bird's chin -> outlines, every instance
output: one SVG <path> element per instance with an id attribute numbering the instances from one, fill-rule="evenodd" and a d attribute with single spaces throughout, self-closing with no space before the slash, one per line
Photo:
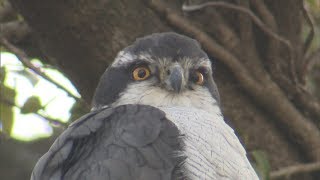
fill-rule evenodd
<path id="1" fill-rule="evenodd" d="M 166 92 L 171 94 L 173 96 L 178 96 L 184 93 L 186 90 L 185 88 L 181 88 L 179 91 L 174 89 L 170 86 L 166 86 L 168 87 L 164 87 L 164 91 L 166 91 Z"/>
<path id="2" fill-rule="evenodd" d="M 178 86 L 180 86 L 179 88 L 177 87 L 174 88 L 172 84 L 170 83 L 164 83 L 164 86 L 163 84 L 162 89 L 175 96 L 183 93 L 186 91 L 187 91 L 187 89 L 184 84 L 187 84 L 183 82 L 181 82 L 183 83 Z"/>
<path id="3" fill-rule="evenodd" d="M 121 105 L 130 104 L 135 104 L 148 105 L 156 107 L 168 107 L 193 108 L 202 109 L 208 112 L 213 112 L 218 111 L 219 107 L 214 99 L 212 98 L 210 93 L 204 88 L 200 88 L 197 90 L 193 90 L 185 89 L 178 93 L 174 91 L 159 87 L 160 86 L 149 86 L 135 85 L 131 84 L 133 85 L 129 85 L 126 91 L 120 95 L 119 99 L 111 105 L 114 107 Z"/>

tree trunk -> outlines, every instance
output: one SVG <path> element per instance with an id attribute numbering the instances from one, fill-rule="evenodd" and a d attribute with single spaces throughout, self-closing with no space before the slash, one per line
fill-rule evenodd
<path id="1" fill-rule="evenodd" d="M 64 1 L 50 0 L 10 0 L 11 4 L 23 17 L 32 30 L 28 37 L 17 40 L 15 44 L 25 50 L 30 56 L 39 57 L 45 62 L 57 67 L 73 82 L 86 102 L 90 103 L 93 93 L 101 75 L 120 50 L 133 42 L 136 38 L 156 32 L 175 31 L 192 37 L 198 40 L 212 59 L 214 68 L 214 78 L 220 91 L 223 112 L 242 140 L 249 154 L 254 150 L 262 150 L 266 152 L 273 170 L 299 163 L 320 160 L 320 133 L 318 128 L 320 113 L 319 103 L 303 88 L 304 75 L 303 71 L 305 50 L 308 46 L 301 37 L 301 31 L 304 20 L 303 11 L 303 6 L 300 0 L 226 0 L 221 3 L 208 5 L 204 8 L 197 8 L 191 5 L 205 2 L 200 0 L 194 0 L 186 4 L 189 8 L 182 9 L 183 1 L 147 0 L 99 0 L 95 1 L 73 0 Z"/>

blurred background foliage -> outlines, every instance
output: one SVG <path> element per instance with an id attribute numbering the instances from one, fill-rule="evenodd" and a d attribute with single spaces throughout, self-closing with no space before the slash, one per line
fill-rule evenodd
<path id="1" fill-rule="evenodd" d="M 39 138 L 48 137 L 51 135 L 54 128 L 65 128 L 70 120 L 78 118 L 89 110 L 80 103 L 76 103 L 76 100 L 68 96 L 66 92 L 58 88 L 53 84 L 22 65 L 15 55 L 2 50 L 1 55 L 1 66 L 0 70 L 1 84 L 1 90 L 0 101 L 1 105 L 0 112 L 0 122 L 1 132 L 3 135 L 24 141 L 31 141 Z M 65 77 L 56 69 L 46 64 L 42 64 L 40 60 L 34 59 L 31 61 L 36 67 L 40 68 L 43 72 L 57 81 L 72 93 L 79 97 L 81 97 L 69 80 Z"/>

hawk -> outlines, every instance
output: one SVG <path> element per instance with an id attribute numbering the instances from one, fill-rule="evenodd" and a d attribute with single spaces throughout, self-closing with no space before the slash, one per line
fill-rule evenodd
<path id="1" fill-rule="evenodd" d="M 246 152 L 232 129 L 225 122 L 220 108 L 219 95 L 216 84 L 213 79 L 211 63 L 207 55 L 201 48 L 197 41 L 185 36 L 169 32 L 167 33 L 157 33 L 138 39 L 134 43 L 118 53 L 114 61 L 102 75 L 94 96 L 92 111 L 70 125 L 56 140 L 47 153 L 42 156 L 34 168 L 31 179 L 36 180 L 83 180 L 103 180 L 107 179 L 118 180 L 158 180 L 181 179 L 201 180 L 210 179 L 240 179 L 253 180 L 258 178 L 246 156 Z"/>

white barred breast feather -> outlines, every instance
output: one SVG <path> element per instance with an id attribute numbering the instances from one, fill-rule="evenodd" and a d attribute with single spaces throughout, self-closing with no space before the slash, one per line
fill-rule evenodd
<path id="1" fill-rule="evenodd" d="M 183 168 L 188 172 L 185 172 L 190 179 L 198 180 L 207 180 L 215 179 L 219 180 L 223 179 L 242 180 L 255 180 L 259 179 L 249 162 L 246 156 L 246 152 L 231 128 L 225 123 L 218 107 L 216 112 L 209 113 L 203 110 L 197 108 L 175 107 L 160 107 L 166 114 L 167 118 L 174 122 L 185 137 L 184 142 L 186 146 L 184 153 L 187 158 Z"/>

